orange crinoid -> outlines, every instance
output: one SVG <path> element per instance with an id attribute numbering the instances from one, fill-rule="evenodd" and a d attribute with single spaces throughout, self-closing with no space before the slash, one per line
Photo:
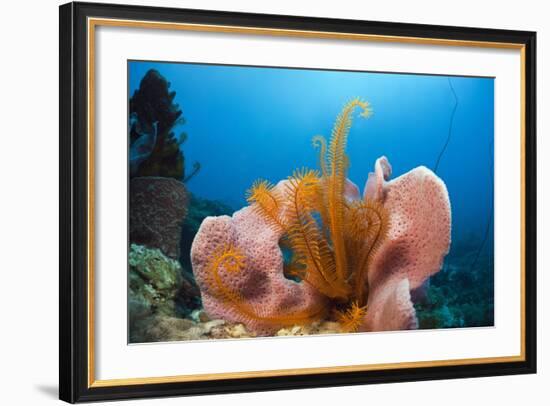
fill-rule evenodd
<path id="1" fill-rule="evenodd" d="M 345 150 L 355 108 L 361 109 L 360 117 L 368 118 L 372 112 L 369 103 L 356 98 L 346 104 L 336 120 L 329 145 L 324 137 L 316 136 L 313 141 L 319 148 L 319 158 L 320 172 L 306 169 L 297 170 L 287 181 L 283 193 L 265 181 L 257 181 L 248 192 L 248 202 L 274 227 L 281 228 L 284 233 L 280 243 L 291 250 L 293 256 L 287 267 L 290 274 L 314 286 L 318 291 L 337 302 L 352 304 L 362 307 L 367 303 L 369 260 L 384 239 L 388 229 L 388 216 L 382 205 L 375 201 L 346 201 L 345 192 L 349 162 Z M 286 207 L 285 216 L 281 216 L 280 207 Z"/>
<path id="2" fill-rule="evenodd" d="M 354 99 L 346 104 L 336 120 L 329 144 L 323 136 L 313 137 L 314 145 L 318 146 L 320 171 L 305 169 L 297 169 L 280 188 L 264 180 L 256 181 L 246 195 L 252 209 L 268 226 L 281 235 L 279 245 L 291 253 L 290 260 L 285 263 L 285 274 L 307 284 L 327 298 L 326 302 L 344 309 L 338 318 L 344 331 L 356 331 L 365 313 L 368 294 L 368 277 L 369 261 L 386 236 L 388 228 L 388 215 L 381 203 L 374 201 L 349 201 L 345 195 L 349 161 L 345 151 L 354 111 L 360 109 L 360 117 L 366 118 L 371 115 L 370 104 L 359 99 Z M 247 321 L 256 319 L 264 324 L 288 325 L 303 322 L 310 322 L 325 316 L 330 309 L 322 311 L 315 307 L 297 314 L 263 315 L 247 304 L 246 300 L 226 287 L 219 275 L 223 263 L 232 257 L 231 262 L 238 265 L 241 257 L 234 247 L 226 247 L 213 253 L 210 262 L 210 274 L 218 295 Z M 229 267 L 225 264 L 226 273 L 239 265 Z"/>
<path id="3" fill-rule="evenodd" d="M 357 188 L 347 177 L 349 162 L 345 149 L 354 111 L 359 108 L 362 118 L 372 114 L 368 103 L 355 99 L 346 104 L 337 119 L 329 142 L 322 136 L 314 137 L 313 142 L 319 149 L 319 170 L 298 169 L 288 178 L 274 185 L 264 180 L 255 181 L 246 196 L 250 204 L 232 215 L 205 218 L 193 241 L 191 256 L 195 278 L 200 288 L 203 307 L 210 317 L 245 324 L 248 330 L 258 335 L 273 335 L 282 327 L 305 325 L 322 320 L 333 320 L 339 323 L 341 331 L 383 331 L 417 328 L 417 320 L 411 292 L 421 288 L 427 279 L 440 270 L 445 256 L 449 252 L 451 231 L 451 209 L 449 196 L 444 182 L 426 167 L 420 166 L 390 181 L 391 167 L 386 157 L 378 158 L 368 178 L 362 199 Z"/>

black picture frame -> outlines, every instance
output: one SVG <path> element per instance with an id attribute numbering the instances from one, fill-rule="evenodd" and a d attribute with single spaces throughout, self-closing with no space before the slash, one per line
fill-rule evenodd
<path id="1" fill-rule="evenodd" d="M 153 397 L 244 392 L 426 380 L 536 373 L 536 33 L 532 32 L 334 19 L 197 10 L 87 3 L 76 2 L 60 6 L 60 29 L 59 38 L 60 60 L 60 213 L 60 253 L 59 288 L 60 334 L 59 349 L 60 357 L 59 396 L 63 401 L 74 402 Z M 524 359 L 512 362 L 484 363 L 362 371 L 194 381 L 137 384 L 95 387 L 89 383 L 88 321 L 89 289 L 87 275 L 88 259 L 88 221 L 87 212 L 90 199 L 87 186 L 88 176 L 87 128 L 88 124 L 87 93 L 87 21 L 89 17 L 168 22 L 299 30 L 465 41 L 478 41 L 522 45 L 525 59 L 524 74 L 524 149 L 525 154 L 524 181 L 524 271 Z"/>

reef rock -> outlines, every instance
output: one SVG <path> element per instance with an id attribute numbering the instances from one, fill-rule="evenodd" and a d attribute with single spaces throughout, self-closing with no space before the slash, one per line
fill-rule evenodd
<path id="1" fill-rule="evenodd" d="M 243 322 L 247 328 L 259 335 L 270 335 L 286 325 L 287 321 L 302 314 L 321 313 L 325 307 L 325 298 L 310 285 L 285 278 L 283 268 L 283 255 L 278 244 L 283 232 L 274 230 L 252 207 L 248 206 L 236 212 L 231 216 L 207 217 L 203 222 L 192 244 L 191 257 L 195 278 L 201 290 L 202 302 L 205 310 L 211 318 L 219 318 L 234 322 Z M 214 254 L 224 247 L 231 246 L 242 252 L 245 258 L 245 268 L 236 272 L 223 272 L 220 276 L 223 287 L 226 291 L 236 292 L 245 307 L 261 317 L 255 318 L 241 308 L 232 305 L 220 292 L 220 287 L 212 276 L 211 264 Z"/>
<path id="2" fill-rule="evenodd" d="M 185 317 L 192 313 L 194 311 L 201 307 L 200 295 L 200 291 L 193 277 L 193 275 L 185 271 L 181 272 L 181 283 L 175 297 L 176 310 L 176 314 Z"/>
<path id="3" fill-rule="evenodd" d="M 151 342 L 185 341 L 190 340 L 203 340 L 211 338 L 212 331 L 224 325 L 226 321 L 220 320 L 213 320 L 206 322 L 194 322 L 188 319 L 184 319 L 164 316 L 155 316 L 149 319 L 143 330 L 144 342 Z"/>
<path id="4" fill-rule="evenodd" d="M 130 180 L 130 216 L 129 225 L 131 242 L 153 248 L 158 248 L 168 256 L 175 259 L 179 258 L 180 249 L 181 227 L 187 213 L 188 193 L 183 183 L 172 178 L 156 177 L 137 177 Z"/>
<path id="5" fill-rule="evenodd" d="M 421 289 L 429 277 L 440 270 L 445 256 L 450 249 L 451 223 L 451 210 L 449 198 L 445 183 L 430 170 L 424 167 L 418 167 L 392 181 L 388 181 L 392 168 L 384 156 L 376 161 L 375 172 L 370 174 L 364 192 L 364 198 L 381 200 L 390 214 L 390 224 L 388 236 L 373 259 L 369 271 L 369 291 L 368 310 L 361 330 L 368 331 L 379 331 L 417 328 L 417 319 L 410 292 Z"/>
<path id="6" fill-rule="evenodd" d="M 129 254 L 129 315 L 131 336 L 137 323 L 153 314 L 161 314 L 170 315 L 174 313 L 174 298 L 181 281 L 181 268 L 178 262 L 165 256 L 160 250 L 148 248 L 131 243 Z"/>

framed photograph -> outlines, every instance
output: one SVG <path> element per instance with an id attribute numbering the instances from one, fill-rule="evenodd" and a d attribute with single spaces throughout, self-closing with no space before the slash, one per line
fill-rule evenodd
<path id="1" fill-rule="evenodd" d="M 70 3 L 60 7 L 60 397 L 68 402 L 300 388 L 530 373 L 536 372 L 536 279 L 535 32 L 84 3 Z"/>

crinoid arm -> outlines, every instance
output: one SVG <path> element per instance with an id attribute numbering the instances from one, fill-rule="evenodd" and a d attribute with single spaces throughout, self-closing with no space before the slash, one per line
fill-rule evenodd
<path id="1" fill-rule="evenodd" d="M 247 200 L 252 206 L 254 211 L 264 218 L 270 226 L 280 231 L 285 231 L 287 227 L 285 221 L 281 217 L 281 209 L 283 206 L 283 198 L 280 193 L 273 184 L 265 180 L 257 180 L 247 192 Z"/>
<path id="2" fill-rule="evenodd" d="M 329 217 L 327 195 L 328 174 L 327 163 L 327 141 L 322 135 L 316 135 L 312 140 L 314 147 L 319 148 L 319 166 L 321 170 L 321 176 L 317 190 L 318 196 L 316 201 L 317 205 L 316 210 L 318 211 L 321 221 L 321 225 L 323 229 L 323 233 L 326 240 L 330 240 L 330 231 L 328 227 L 329 223 Z"/>
<path id="3" fill-rule="evenodd" d="M 348 252 L 349 256 L 354 258 L 354 268 L 351 276 L 353 283 L 354 291 L 353 295 L 358 304 L 362 306 L 367 302 L 368 288 L 368 273 L 370 264 L 376 253 L 382 244 L 387 238 L 389 227 L 389 215 L 387 211 L 381 203 L 375 200 L 369 200 L 365 201 L 357 201 L 352 203 L 347 214 L 347 230 L 349 238 Z"/>
<path id="4" fill-rule="evenodd" d="M 342 311 L 336 311 L 336 317 L 337 321 L 340 325 L 340 328 L 345 332 L 357 332 L 362 323 L 367 312 L 367 306 L 360 306 L 357 302 L 353 302 L 351 306 L 347 309 Z"/>
<path id="5" fill-rule="evenodd" d="M 319 205 L 318 199 L 320 195 L 318 191 L 320 180 L 317 172 L 304 169 L 296 171 L 289 179 L 285 191 L 285 198 L 288 202 L 289 208 L 287 238 L 290 246 L 298 262 L 302 262 L 301 278 L 312 285 L 322 293 L 331 298 L 345 298 L 349 291 L 348 287 L 336 279 L 334 260 L 331 249 L 312 214 Z"/>
<path id="6" fill-rule="evenodd" d="M 319 165 L 321 172 L 321 176 L 326 179 L 328 173 L 327 166 L 327 142 L 324 136 L 318 135 L 313 137 L 312 142 L 314 147 L 319 148 Z"/>
<path id="7" fill-rule="evenodd" d="M 386 235 L 388 226 L 387 215 L 382 206 L 371 202 L 354 202 L 346 199 L 346 182 L 350 161 L 345 151 L 354 111 L 360 108 L 360 116 L 366 118 L 372 113 L 369 103 L 356 98 L 347 103 L 337 118 L 329 142 L 322 136 L 313 137 L 313 143 L 319 150 L 319 172 L 307 169 L 296 170 L 285 183 L 276 187 L 265 180 L 256 181 L 248 192 L 247 199 L 254 211 L 282 236 L 279 241 L 279 247 L 288 248 L 292 253 L 291 260 L 284 265 L 284 273 L 288 278 L 297 279 L 307 284 L 339 306 L 354 304 L 342 316 L 346 330 L 356 330 L 358 321 L 364 314 L 368 289 L 368 270 L 369 262 Z M 271 321 L 289 320 L 297 315 L 266 315 L 242 305 L 243 300 L 236 293 L 224 291 L 220 286 L 219 291 L 247 317 Z M 310 319 L 311 314 L 299 315 Z"/>
<path id="8" fill-rule="evenodd" d="M 352 113 L 358 106 L 361 110 L 360 116 L 365 118 L 370 116 L 371 112 L 369 103 L 356 98 L 346 104 L 336 120 L 328 149 L 328 176 L 326 189 L 328 208 L 328 224 L 332 241 L 332 246 L 334 253 L 336 268 L 336 275 L 341 281 L 345 281 L 348 277 L 349 271 L 344 238 L 345 202 L 344 193 L 347 170 L 349 165 L 349 161 L 346 156 L 345 151 L 348 136 L 352 121 Z"/>
<path id="9" fill-rule="evenodd" d="M 252 321 L 276 327 L 307 324 L 320 319 L 325 315 L 326 308 L 321 304 L 300 310 L 284 312 L 280 314 L 265 314 L 262 308 L 251 305 L 249 301 L 239 292 L 231 288 L 224 282 L 224 278 L 230 277 L 244 271 L 246 267 L 246 257 L 239 249 L 230 244 L 225 244 L 212 254 L 208 267 L 208 273 L 215 290 L 214 294 L 218 300 L 222 301 L 228 306 L 232 307 L 240 316 L 243 323 L 248 324 Z"/>

